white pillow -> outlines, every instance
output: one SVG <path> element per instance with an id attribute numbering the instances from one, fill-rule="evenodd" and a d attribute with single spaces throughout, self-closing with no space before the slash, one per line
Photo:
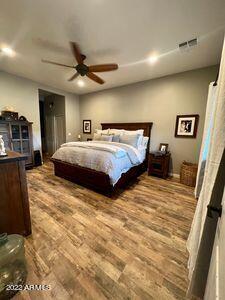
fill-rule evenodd
<path id="1" fill-rule="evenodd" d="M 103 141 L 112 142 L 113 136 L 114 135 L 110 135 L 102 134 L 100 140 Z"/>
<path id="2" fill-rule="evenodd" d="M 139 138 L 137 142 L 137 147 L 139 147 L 142 143 L 144 131 L 143 129 L 138 129 L 140 130 L 129 131 L 131 130 L 124 130 L 124 134 L 133 135 L 137 135 L 138 133 L 139 137 Z"/>
<path id="3" fill-rule="evenodd" d="M 124 130 L 125 135 L 126 134 L 133 135 L 138 134 L 143 136 L 144 132 L 144 130 L 142 129 L 138 129 L 140 130 L 132 130 L 134 131 L 130 130 Z"/>
<path id="4" fill-rule="evenodd" d="M 140 135 L 138 134 L 134 135 L 125 134 L 121 135 L 120 136 L 120 143 L 122 143 L 130 145 L 136 148 L 138 148 L 138 141 L 140 137 Z"/>
<path id="5" fill-rule="evenodd" d="M 150 137 L 143 137 L 141 145 L 146 149 L 147 147 L 148 142 L 149 138 Z"/>
<path id="6" fill-rule="evenodd" d="M 124 129 L 109 129 L 109 134 L 120 135 L 124 133 Z"/>
<path id="7" fill-rule="evenodd" d="M 113 135 L 111 136 L 113 136 L 112 141 L 113 142 L 119 143 L 120 141 L 120 135 L 118 134 L 119 135 L 115 134 Z"/>
<path id="8" fill-rule="evenodd" d="M 97 129 L 94 131 L 98 134 L 109 134 L 109 129 L 101 130 Z"/>

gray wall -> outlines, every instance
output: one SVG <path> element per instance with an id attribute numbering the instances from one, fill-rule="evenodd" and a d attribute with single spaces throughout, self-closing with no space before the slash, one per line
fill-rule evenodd
<path id="1" fill-rule="evenodd" d="M 6 106 L 13 106 L 16 111 L 19 112 L 19 115 L 24 115 L 29 121 L 33 122 L 33 137 L 34 149 L 41 149 L 41 136 L 40 127 L 39 104 L 39 99 L 38 90 L 40 89 L 64 96 L 65 96 L 65 104 L 66 126 L 66 141 L 72 141 L 76 139 L 79 132 L 80 125 L 79 104 L 79 98 L 77 95 L 69 93 L 53 88 L 38 83 L 22 77 L 17 76 L 1 71 L 0 72 L 0 112 Z"/>
<path id="2" fill-rule="evenodd" d="M 172 173 L 179 173 L 180 165 L 183 160 L 197 162 L 201 143 L 209 82 L 215 79 L 218 67 L 211 67 L 187 72 L 117 88 L 80 96 L 80 102 L 78 96 L 45 86 L 27 79 L 9 74 L 5 72 L 0 72 L 0 110 L 9 105 L 14 106 L 15 110 L 28 118 L 28 120 L 33 122 L 33 127 L 34 149 L 41 149 L 41 140 L 39 114 L 39 106 L 38 89 L 48 90 L 47 91 L 65 96 L 66 134 L 66 140 L 71 141 L 76 140 L 78 133 L 82 133 L 82 119 L 92 119 L 92 129 L 100 128 L 100 122 L 125 122 L 152 121 L 153 123 L 151 146 L 152 151 L 158 149 L 159 143 L 162 142 L 168 143 L 172 154 Z M 196 139 L 174 138 L 175 119 L 177 114 L 194 114 L 200 114 L 200 119 L 198 131 Z M 85 140 L 88 136 L 89 135 L 85 135 Z"/>
<path id="3" fill-rule="evenodd" d="M 82 119 L 92 119 L 92 129 L 101 128 L 100 122 L 130 122 L 149 121 L 153 122 L 151 145 L 151 150 L 158 150 L 160 142 L 169 143 L 169 149 L 172 154 L 171 173 L 179 174 L 181 162 L 185 160 L 195 163 L 199 162 L 198 161 L 203 129 L 209 82 L 216 80 L 215 79 L 219 66 L 215 66 L 186 72 L 121 87 L 84 95 L 80 96 L 80 132 L 82 132 Z M 200 114 L 198 130 L 196 139 L 176 138 L 174 136 L 176 115 L 182 114 Z M 85 140 L 89 135 L 82 135 Z"/>

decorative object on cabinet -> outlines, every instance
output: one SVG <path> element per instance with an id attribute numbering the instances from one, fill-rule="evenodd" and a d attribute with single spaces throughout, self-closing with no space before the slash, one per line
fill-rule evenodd
<path id="1" fill-rule="evenodd" d="M 18 119 L 18 112 L 7 111 L 3 111 L 2 110 L 1 115 L 6 121 L 17 121 Z"/>
<path id="2" fill-rule="evenodd" d="M 176 117 L 175 136 L 176 137 L 182 137 L 191 138 L 195 138 L 197 134 L 197 129 L 198 125 L 199 115 L 195 114 L 196 115 L 179 115 Z"/>
<path id="3" fill-rule="evenodd" d="M 184 161 L 181 166 L 180 175 L 180 182 L 183 184 L 190 186 L 195 187 L 196 182 L 197 172 L 198 167 L 197 164 L 195 164 Z"/>
<path id="4" fill-rule="evenodd" d="M 26 162 L 26 167 L 29 168 L 33 166 L 33 144 L 32 127 L 32 123 L 25 121 L 21 121 L 17 120 L 19 121 L 0 121 L 0 134 L 1 136 L 2 134 L 5 145 L 6 150 L 9 150 L 17 152 L 23 154 L 27 157 Z"/>
<path id="5" fill-rule="evenodd" d="M 91 120 L 83 120 L 83 133 L 91 134 Z"/>
<path id="6" fill-rule="evenodd" d="M 6 233 L 2 233 L 0 236 L 0 299 L 11 299 L 20 289 L 6 288 L 12 286 L 19 287 L 25 284 L 27 276 L 27 272 L 25 256 L 24 242 L 24 238 L 20 235 L 15 234 L 9 235 Z"/>
<path id="7" fill-rule="evenodd" d="M 167 153 L 168 151 L 168 144 L 166 143 L 160 143 L 159 150 L 160 152 Z"/>
<path id="8" fill-rule="evenodd" d="M 31 234 L 31 226 L 29 204 L 26 176 L 25 169 L 25 164 L 26 156 L 20 154 L 12 151 L 7 151 L 8 156 L 0 159 L 0 193 L 1 197 L 0 206 L 0 232 L 5 232 L 8 234 L 19 234 L 27 236 L 27 235 Z"/>
<path id="9" fill-rule="evenodd" d="M 15 112 L 15 110 L 13 106 L 5 106 L 3 109 L 3 111 L 14 112 Z"/>
<path id="10" fill-rule="evenodd" d="M 161 177 L 165 179 L 168 177 L 169 171 L 170 153 L 154 152 L 153 152 L 149 154 L 148 167 L 148 175 L 155 175 Z"/>
<path id="11" fill-rule="evenodd" d="M 26 117 L 22 116 L 20 116 L 19 119 L 21 121 L 27 121 Z"/>
<path id="12" fill-rule="evenodd" d="M 3 137 L 4 136 L 0 135 L 0 157 L 4 157 L 8 155 L 7 154 L 5 150 L 4 142 Z"/>

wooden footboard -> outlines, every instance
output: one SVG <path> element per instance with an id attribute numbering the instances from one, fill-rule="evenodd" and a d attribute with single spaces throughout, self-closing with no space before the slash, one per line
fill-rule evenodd
<path id="1" fill-rule="evenodd" d="M 125 173 L 123 173 L 121 177 L 117 183 L 113 186 L 111 185 L 109 176 L 102 172 L 65 162 L 55 159 L 51 159 L 54 165 L 55 175 L 94 190 L 110 197 L 117 191 L 117 193 L 120 189 L 124 189 L 133 179 L 135 179 L 145 171 L 146 171 L 146 163 L 141 164 L 133 167 Z"/>

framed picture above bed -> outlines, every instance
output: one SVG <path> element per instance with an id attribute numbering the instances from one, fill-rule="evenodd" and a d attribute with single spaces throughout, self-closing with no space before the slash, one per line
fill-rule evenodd
<path id="1" fill-rule="evenodd" d="M 83 120 L 83 133 L 86 134 L 84 133 L 88 134 L 91 134 L 91 120 Z"/>
<path id="2" fill-rule="evenodd" d="M 199 115 L 195 114 L 197 115 L 177 115 L 176 120 L 175 133 L 175 137 L 192 138 L 196 138 L 197 133 L 197 129 L 198 125 Z"/>

